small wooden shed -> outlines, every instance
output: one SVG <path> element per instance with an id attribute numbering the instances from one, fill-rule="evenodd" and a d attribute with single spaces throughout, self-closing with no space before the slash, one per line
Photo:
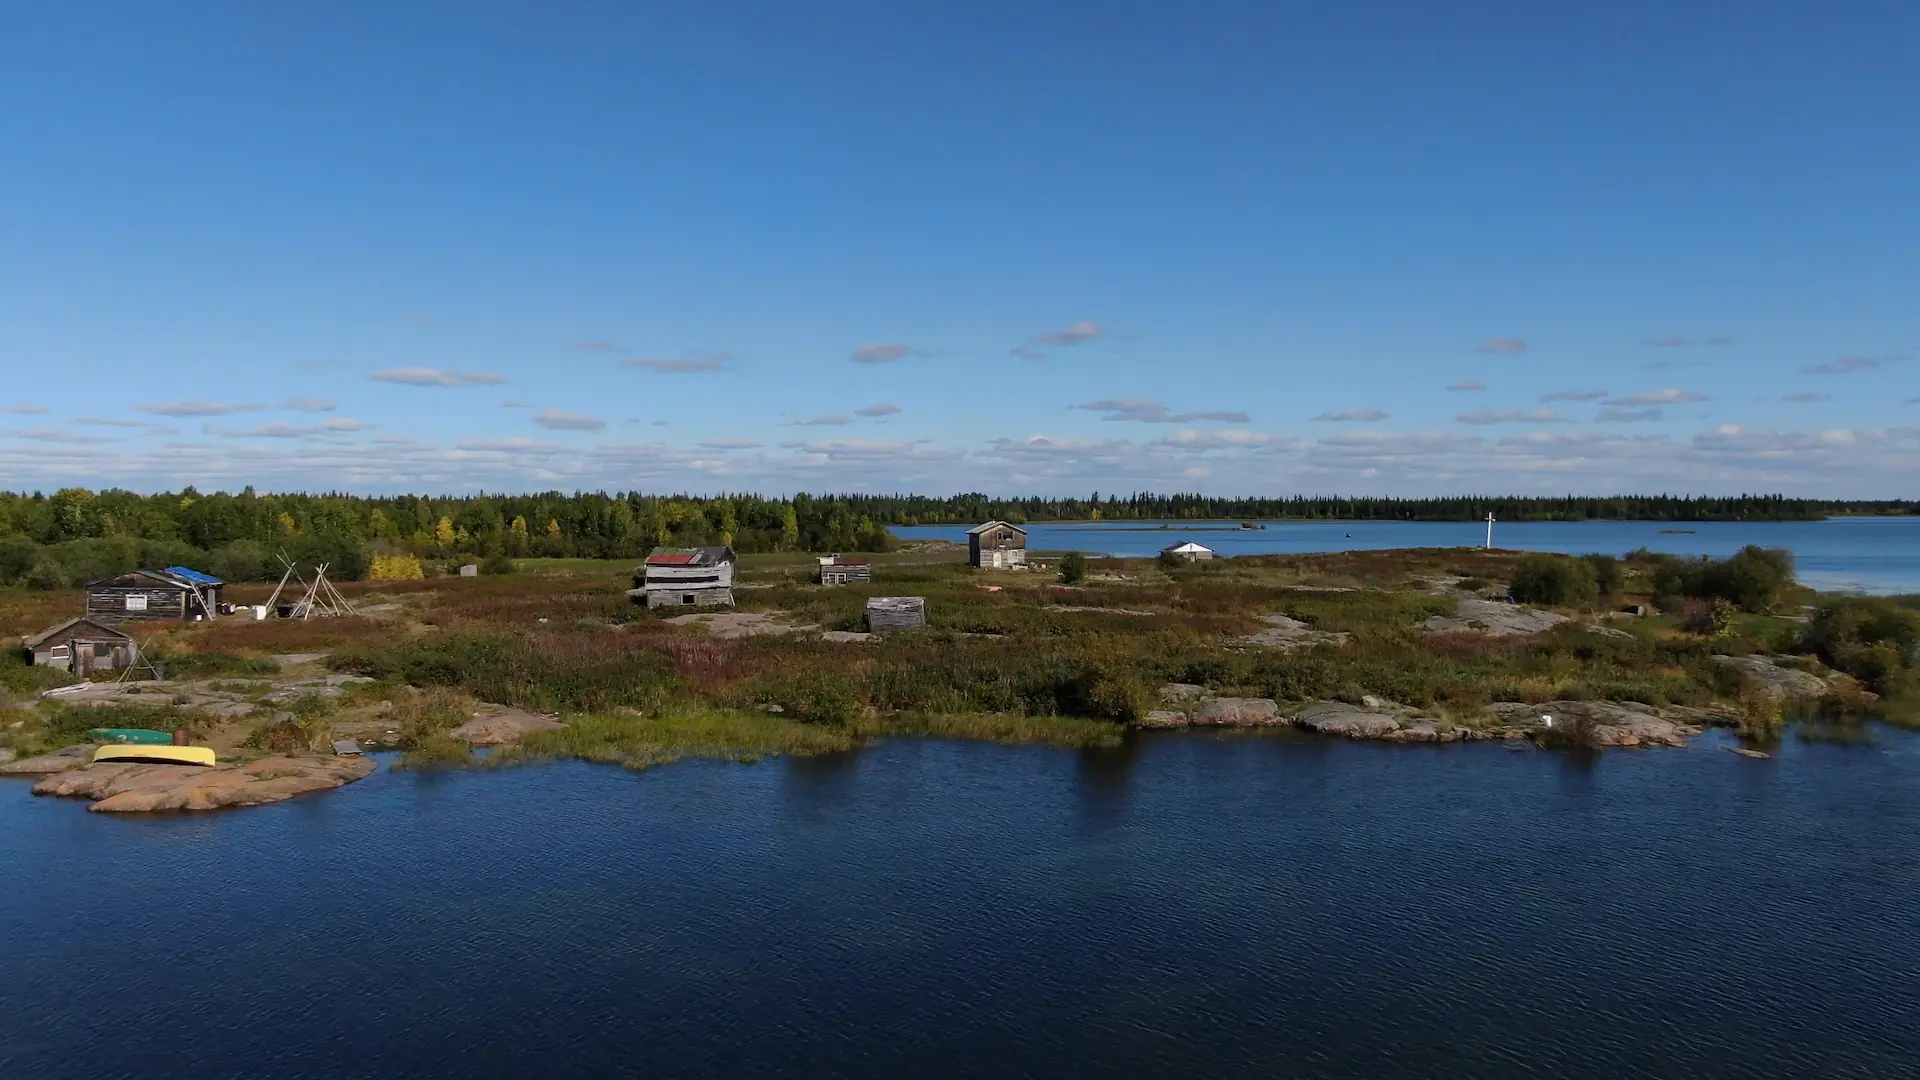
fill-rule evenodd
<path id="1" fill-rule="evenodd" d="M 837 586 L 857 582 L 870 582 L 872 578 L 871 559 L 858 557 L 846 557 L 836 554 L 820 558 L 818 574 L 820 584 L 827 586 Z"/>
<path id="2" fill-rule="evenodd" d="M 875 597 L 868 599 L 866 606 L 869 632 L 878 634 L 893 631 L 919 628 L 927 625 L 924 597 Z"/>
<path id="3" fill-rule="evenodd" d="M 1026 563 L 1026 530 L 1007 522 L 995 520 L 968 529 L 969 563 L 976 568 L 1009 568 L 1024 567 Z"/>
<path id="4" fill-rule="evenodd" d="M 194 616 L 210 616 L 214 610 L 212 603 L 194 583 L 165 571 L 138 570 L 90 582 L 86 589 L 86 616 L 98 620 L 169 620 L 188 621 Z"/>
<path id="5" fill-rule="evenodd" d="M 133 664 L 137 652 L 132 636 L 103 622 L 82 616 L 59 623 L 25 639 L 24 644 L 29 665 L 61 668 L 82 676 L 98 671 L 118 670 Z"/>

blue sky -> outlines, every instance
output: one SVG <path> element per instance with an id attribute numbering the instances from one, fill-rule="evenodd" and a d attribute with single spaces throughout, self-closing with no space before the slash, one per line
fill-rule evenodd
<path id="1" fill-rule="evenodd" d="M 1912 497 L 1920 472 L 1920 146 L 1915 4 L 1617 3 L 1579 13 L 1543 4 L 528 4 L 142 5 L 74 2 L 0 14 L 0 473 L 10 487 L 501 489 L 1351 492 L 1743 491 Z"/>

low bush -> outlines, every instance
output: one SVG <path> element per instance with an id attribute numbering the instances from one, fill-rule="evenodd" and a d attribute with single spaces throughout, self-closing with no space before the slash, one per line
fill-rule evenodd
<path id="1" fill-rule="evenodd" d="M 1597 595 L 1596 575 L 1591 562 L 1555 555 L 1540 554 L 1523 557 L 1517 565 L 1510 586 L 1510 596 L 1517 602 L 1556 606 L 1584 606 L 1593 603 Z"/>

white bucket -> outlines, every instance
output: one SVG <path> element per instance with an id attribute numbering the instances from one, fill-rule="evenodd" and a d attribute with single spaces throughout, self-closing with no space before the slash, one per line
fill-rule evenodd
<path id="1" fill-rule="evenodd" d="M 252 607 L 252 616 L 255 621 L 264 621 L 267 616 L 267 607 L 264 605 L 257 605 Z"/>

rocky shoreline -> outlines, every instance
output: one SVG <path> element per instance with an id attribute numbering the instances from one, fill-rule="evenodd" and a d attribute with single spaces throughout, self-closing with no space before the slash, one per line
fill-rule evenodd
<path id="1" fill-rule="evenodd" d="M 1688 739 L 1713 726 L 1736 727 L 1740 718 L 1732 711 L 1669 705 L 1657 707 L 1632 701 L 1495 702 L 1467 723 L 1369 695 L 1356 702 L 1320 701 L 1289 707 L 1271 699 L 1214 695 L 1201 685 L 1170 683 L 1158 689 L 1162 707 L 1148 712 L 1135 726 L 1148 729 L 1292 727 L 1336 737 L 1406 743 L 1440 743 L 1483 740 L 1567 741 L 1595 747 L 1685 747 Z M 1860 694 L 1857 683 L 1838 672 L 1825 677 L 1760 656 L 1718 656 L 1715 661 L 1738 672 L 1754 693 L 1777 702 L 1813 701 L 1831 694 Z"/>
<path id="2" fill-rule="evenodd" d="M 376 770 L 375 762 L 363 756 L 321 757 L 270 756 L 247 762 L 202 766 L 104 762 L 90 765 L 92 746 L 79 746 L 0 765 L 0 774 L 43 777 L 31 788 L 34 795 L 93 799 L 90 811 L 105 812 L 198 811 L 275 803 L 304 794 L 335 789 L 366 777 Z"/>

